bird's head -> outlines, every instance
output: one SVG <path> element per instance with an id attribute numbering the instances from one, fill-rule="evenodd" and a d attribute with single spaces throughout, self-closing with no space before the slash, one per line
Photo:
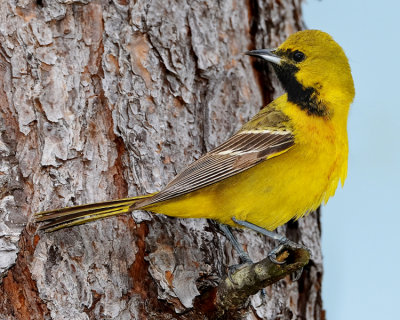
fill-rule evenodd
<path id="1" fill-rule="evenodd" d="M 299 105 L 302 109 L 306 109 L 309 113 L 321 116 L 331 117 L 336 113 L 347 115 L 349 106 L 353 99 L 355 94 L 354 85 L 348 60 L 342 48 L 333 40 L 331 36 L 324 32 L 316 30 L 305 30 L 293 34 L 277 48 L 270 50 L 266 49 L 249 51 L 248 55 L 259 57 L 272 63 L 278 77 L 288 94 L 288 100 Z"/>

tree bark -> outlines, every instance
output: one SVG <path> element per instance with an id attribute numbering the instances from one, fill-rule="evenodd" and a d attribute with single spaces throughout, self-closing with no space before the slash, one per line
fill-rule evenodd
<path id="1" fill-rule="evenodd" d="M 138 212 L 48 234 L 38 232 L 31 222 L 33 212 L 55 208 L 149 193 L 159 190 L 182 169 L 202 154 L 224 141 L 263 106 L 282 92 L 275 77 L 264 64 L 254 64 L 242 53 L 250 49 L 275 47 L 290 34 L 302 28 L 301 0 L 195 1 L 145 0 L 141 1 L 37 0 L 2 0 L 0 15 L 0 268 L 0 319 L 213 319 L 213 315 L 204 311 L 197 302 L 226 275 L 227 266 L 238 263 L 238 256 L 213 224 L 204 219 L 177 219 Z M 258 293 L 234 316 L 239 319 L 324 319 L 321 297 L 322 264 L 319 217 L 314 213 L 277 231 L 311 248 L 312 256 L 299 281 L 292 282 L 289 276 L 267 288 L 265 299 Z M 266 238 L 247 230 L 235 232 L 255 262 L 262 260 L 273 246 Z"/>

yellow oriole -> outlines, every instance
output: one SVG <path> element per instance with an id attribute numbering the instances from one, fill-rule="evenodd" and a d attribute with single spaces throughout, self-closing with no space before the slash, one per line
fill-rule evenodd
<path id="1" fill-rule="evenodd" d="M 162 190 L 154 194 L 42 212 L 36 215 L 36 221 L 45 223 L 41 228 L 50 231 L 140 209 L 175 217 L 194 218 L 210 218 L 229 225 L 235 225 L 233 218 L 255 224 L 270 231 L 294 218 L 298 218 L 315 209 L 333 195 L 340 179 L 343 184 L 346 177 L 348 152 L 347 131 L 347 120 L 349 108 L 355 93 L 350 67 L 342 48 L 326 33 L 316 30 L 305 30 L 292 35 L 275 50 L 256 50 L 246 53 L 271 62 L 286 92 L 263 109 L 234 135 L 219 147 L 204 155 L 181 172 Z"/>

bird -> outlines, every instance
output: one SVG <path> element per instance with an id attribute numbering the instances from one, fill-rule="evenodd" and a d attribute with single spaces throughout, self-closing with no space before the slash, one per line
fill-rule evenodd
<path id="1" fill-rule="evenodd" d="M 231 137 L 219 146 L 200 157 L 181 172 L 160 191 L 146 195 L 47 211 L 37 213 L 35 219 L 45 231 L 52 231 L 85 223 L 95 220 L 138 210 L 146 210 L 153 213 L 182 218 L 206 218 L 214 220 L 225 226 L 250 228 L 270 236 L 284 244 L 291 241 L 272 232 L 278 227 L 293 219 L 297 219 L 316 209 L 333 196 L 340 182 L 343 186 L 347 173 L 348 144 L 347 125 L 349 110 L 355 94 L 354 84 L 348 59 L 339 44 L 328 34 L 319 30 L 304 30 L 291 34 L 278 48 L 247 51 L 247 55 L 264 60 L 271 64 L 285 92 L 262 109 Z M 242 249 L 241 259 L 249 259 Z M 230 229 L 224 228 L 229 239 Z"/>

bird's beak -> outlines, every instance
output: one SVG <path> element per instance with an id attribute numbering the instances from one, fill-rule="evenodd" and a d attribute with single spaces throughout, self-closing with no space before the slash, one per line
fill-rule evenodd
<path id="1" fill-rule="evenodd" d="M 279 65 L 280 65 L 281 61 L 281 58 L 272 52 L 274 52 L 274 49 L 259 49 L 261 50 L 256 50 L 248 51 L 244 54 L 248 55 L 258 57 L 273 63 Z"/>

